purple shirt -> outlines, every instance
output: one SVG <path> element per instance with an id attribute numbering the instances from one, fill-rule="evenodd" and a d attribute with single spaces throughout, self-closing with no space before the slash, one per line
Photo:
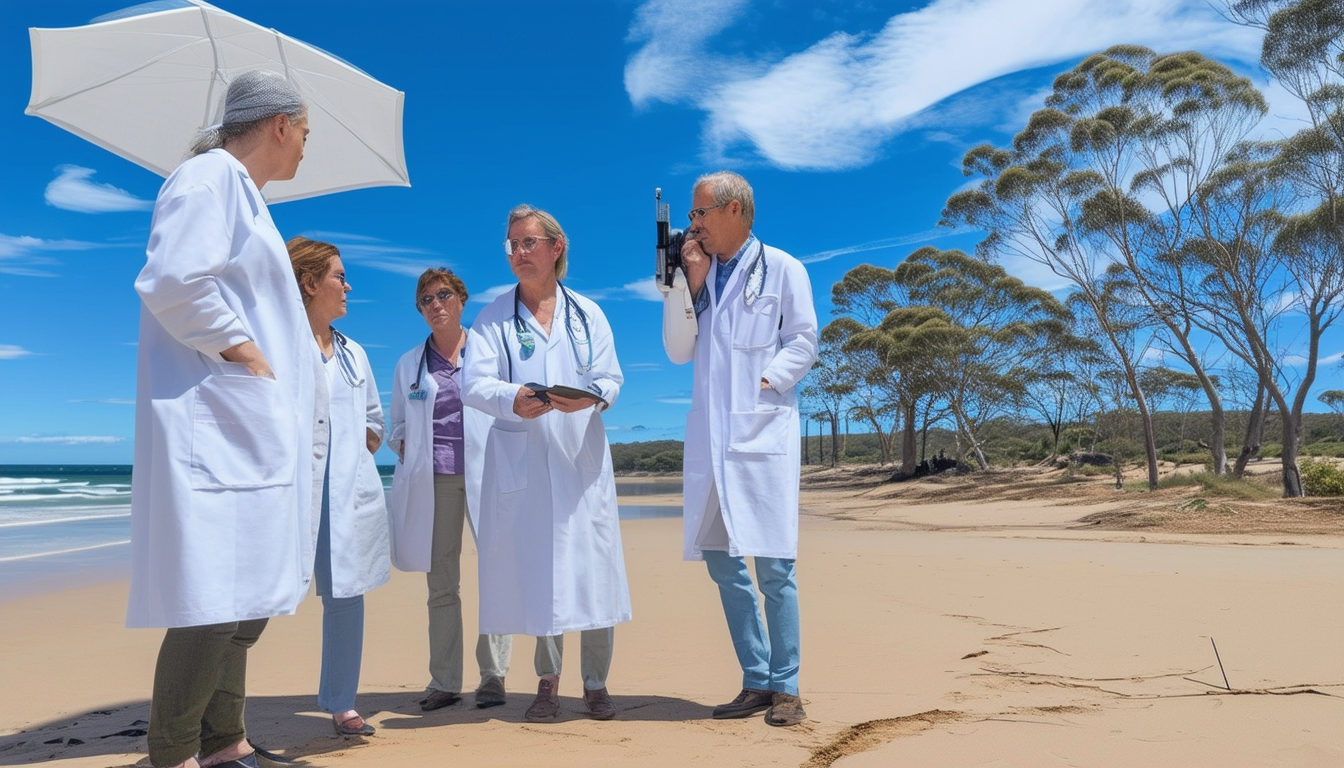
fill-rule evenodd
<path id="1" fill-rule="evenodd" d="M 460 369 L 439 354 L 433 344 L 429 344 L 428 370 L 438 387 L 433 413 L 433 461 L 435 474 L 464 474 L 462 397 L 460 383 Z"/>

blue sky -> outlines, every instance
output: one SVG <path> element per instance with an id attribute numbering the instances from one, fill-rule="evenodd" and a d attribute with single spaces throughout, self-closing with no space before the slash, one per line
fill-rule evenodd
<path id="1" fill-rule="evenodd" d="M 423 340 L 427 329 L 412 307 L 415 278 L 427 266 L 449 266 L 464 278 L 472 295 L 467 318 L 513 282 L 500 244 L 507 210 L 523 201 L 555 212 L 572 240 L 569 286 L 598 300 L 612 321 L 627 385 L 606 420 L 613 442 L 680 437 L 690 391 L 690 368 L 670 365 L 661 350 L 657 296 L 652 287 L 653 189 L 661 186 L 677 220 L 689 206 L 690 186 L 699 174 L 726 167 L 745 174 L 757 192 L 756 234 L 806 261 L 823 323 L 830 319 L 829 287 L 860 262 L 892 266 L 922 244 L 971 249 L 976 236 L 936 229 L 943 201 L 966 183 L 958 168 L 964 150 L 984 141 L 1003 143 L 1040 104 L 1053 76 L 1088 54 L 1116 43 L 1140 43 L 1161 51 L 1196 49 L 1226 61 L 1267 86 L 1255 66 L 1260 36 L 1222 20 L 1203 0 L 1031 0 L 936 0 L 932 3 L 687 0 L 476 3 L 218 0 L 219 7 L 333 52 L 405 93 L 404 133 L 412 187 L 363 190 L 274 205 L 271 212 L 285 237 L 301 234 L 339 244 L 353 289 L 349 315 L 336 326 L 367 347 L 386 406 L 396 357 Z M 32 82 L 27 28 L 75 26 L 134 3 L 126 0 L 0 0 L 0 133 L 5 139 L 0 216 L 0 463 L 130 463 L 139 301 L 131 285 L 143 262 L 151 206 L 162 179 L 37 118 L 23 115 Z M 1294 107 L 1275 87 L 1266 87 L 1274 112 L 1261 129 L 1268 133 L 1295 129 Z M 1004 265 L 1028 282 L 1056 289 L 1059 281 L 1026 263 Z"/>

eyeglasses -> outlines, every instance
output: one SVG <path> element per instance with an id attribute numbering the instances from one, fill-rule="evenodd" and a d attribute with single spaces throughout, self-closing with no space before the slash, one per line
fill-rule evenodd
<path id="1" fill-rule="evenodd" d="M 436 301 L 445 304 L 451 299 L 455 297 L 455 293 L 447 289 L 440 289 L 437 293 L 420 297 L 418 303 L 421 308 L 427 308 L 433 305 Z"/>
<path id="2" fill-rule="evenodd" d="M 346 278 L 345 272 L 340 272 L 338 273 L 332 273 L 332 277 L 339 281 L 339 282 L 343 287 L 348 285 Z"/>
<path id="3" fill-rule="evenodd" d="M 709 211 L 724 207 L 730 203 L 725 203 L 716 205 L 706 208 L 704 207 L 692 209 L 687 215 L 688 219 L 693 223 L 698 219 L 706 215 Z"/>
<path id="4" fill-rule="evenodd" d="M 517 253 L 526 254 L 533 252 L 539 243 L 545 241 L 553 241 L 557 238 L 528 236 L 521 239 L 504 240 L 504 248 L 506 255 L 513 255 Z"/>

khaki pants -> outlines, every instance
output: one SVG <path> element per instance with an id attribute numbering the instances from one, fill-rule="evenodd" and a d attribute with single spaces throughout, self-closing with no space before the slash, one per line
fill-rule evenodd
<path id="1" fill-rule="evenodd" d="M 463 626 L 460 591 L 461 559 L 464 526 L 467 520 L 464 475 L 434 474 L 435 507 L 430 570 L 427 574 L 431 688 L 452 693 L 461 693 L 463 681 Z M 502 683 L 510 662 L 512 636 L 508 635 L 483 635 L 478 636 L 476 655 L 481 675 L 481 686 L 493 680 Z"/>

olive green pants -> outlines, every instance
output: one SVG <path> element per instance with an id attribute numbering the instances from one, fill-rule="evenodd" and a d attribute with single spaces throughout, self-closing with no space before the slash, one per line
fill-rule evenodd
<path id="1" fill-rule="evenodd" d="M 267 624 L 267 618 L 232 623 L 168 629 L 161 646 L 156 666 L 148 732 L 148 747 L 151 765 L 158 767 L 177 765 L 196 755 L 208 756 L 245 740 L 244 714 L 247 649 L 254 645 Z"/>

